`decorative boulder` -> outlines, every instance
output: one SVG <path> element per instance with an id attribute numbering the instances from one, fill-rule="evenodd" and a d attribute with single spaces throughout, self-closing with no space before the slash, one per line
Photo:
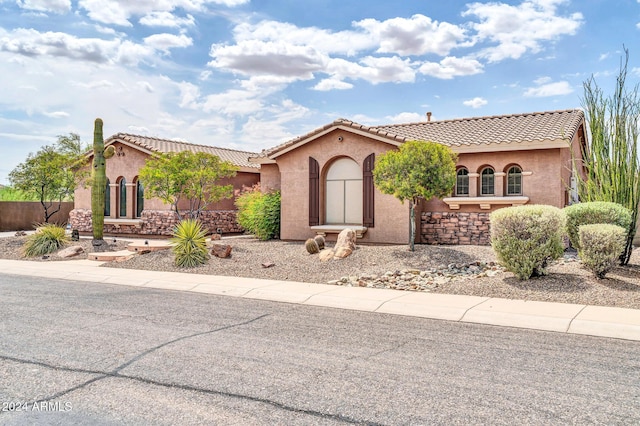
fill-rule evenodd
<path id="1" fill-rule="evenodd" d="M 324 262 L 329 260 L 333 259 L 335 253 L 333 249 L 330 249 L 328 248 L 321 251 L 320 250 L 319 257 L 320 261 Z"/>
<path id="2" fill-rule="evenodd" d="M 344 247 L 349 248 L 353 251 L 356 247 L 356 233 L 353 229 L 347 228 L 339 233 L 335 247 L 336 249 L 340 247 Z"/>
<path id="3" fill-rule="evenodd" d="M 59 258 L 68 258 L 76 256 L 81 254 L 85 251 L 84 250 L 81 246 L 71 246 L 61 250 L 57 253 Z"/>
<path id="4" fill-rule="evenodd" d="M 340 247 L 335 249 L 334 259 L 339 259 L 348 257 L 348 256 L 354 251 L 348 247 Z"/>
<path id="5" fill-rule="evenodd" d="M 216 257 L 221 258 L 227 258 L 231 256 L 232 248 L 230 245 L 220 244 L 213 244 L 211 250 L 211 254 Z"/>
<path id="6" fill-rule="evenodd" d="M 221 234 L 211 234 L 211 237 L 210 237 L 212 241 L 217 240 L 221 240 Z"/>
<path id="7" fill-rule="evenodd" d="M 355 242 L 356 240 L 356 232 L 353 230 L 348 228 L 341 231 L 337 238 L 337 241 L 334 247 L 334 259 L 345 258 L 347 257 L 355 250 L 356 246 Z"/>

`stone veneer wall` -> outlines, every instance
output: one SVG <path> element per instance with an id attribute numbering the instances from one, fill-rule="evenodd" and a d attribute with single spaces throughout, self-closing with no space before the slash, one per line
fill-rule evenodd
<path id="1" fill-rule="evenodd" d="M 121 225 L 118 227 L 112 224 L 104 224 L 104 233 L 114 235 L 130 234 L 135 235 L 159 235 L 166 236 L 171 235 L 174 227 L 179 221 L 173 211 L 161 210 L 144 210 L 139 218 L 142 222 L 142 226 L 138 227 L 131 225 Z M 210 233 L 215 233 L 219 227 L 223 233 L 242 233 L 244 230 L 237 222 L 235 210 L 214 210 L 212 211 L 202 211 L 200 219 L 204 226 L 208 228 Z M 69 219 L 72 229 L 76 229 L 82 233 L 92 233 L 91 209 L 73 209 L 69 215 Z"/>
<path id="2" fill-rule="evenodd" d="M 449 212 L 424 212 L 421 214 L 420 239 L 421 243 L 430 244 L 473 245 L 490 245 L 489 213 L 471 213 Z"/>

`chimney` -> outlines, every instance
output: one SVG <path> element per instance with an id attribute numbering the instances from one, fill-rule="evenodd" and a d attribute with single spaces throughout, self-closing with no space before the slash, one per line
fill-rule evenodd
<path id="1" fill-rule="evenodd" d="M 430 111 L 426 113 L 427 121 L 430 122 L 431 120 L 432 112 Z"/>

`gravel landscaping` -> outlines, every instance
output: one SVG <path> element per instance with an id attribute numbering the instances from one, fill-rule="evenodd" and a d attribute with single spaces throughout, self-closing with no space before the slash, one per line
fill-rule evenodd
<path id="1" fill-rule="evenodd" d="M 490 246 L 444 246 L 416 245 L 416 252 L 410 252 L 407 245 L 359 245 L 352 255 L 344 259 L 321 262 L 316 255 L 308 255 L 302 242 L 270 241 L 265 242 L 245 237 L 225 238 L 221 242 L 232 246 L 232 256 L 225 259 L 212 257 L 206 265 L 190 269 L 181 269 L 174 266 L 172 253 L 168 250 L 142 254 L 125 261 L 108 263 L 105 267 L 168 271 L 259 278 L 364 287 L 393 288 L 402 291 L 423 291 L 442 293 L 621 307 L 640 309 L 640 252 L 635 251 L 628 266 L 614 268 L 605 279 L 599 280 L 582 267 L 574 253 L 568 252 L 564 258 L 549 267 L 547 276 L 521 281 L 495 263 L 496 259 Z M 21 260 L 20 249 L 26 237 L 0 238 L 0 258 Z M 79 243 L 87 251 L 91 251 L 91 241 L 83 238 Z M 126 242 L 118 240 L 111 248 L 118 251 L 126 246 Z M 29 259 L 41 261 L 61 261 L 54 253 L 46 259 Z"/>

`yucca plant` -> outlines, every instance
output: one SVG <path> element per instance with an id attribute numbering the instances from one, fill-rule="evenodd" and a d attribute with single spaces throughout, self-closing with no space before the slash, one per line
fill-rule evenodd
<path id="1" fill-rule="evenodd" d="M 36 232 L 28 237 L 23 247 L 23 256 L 30 257 L 40 256 L 52 253 L 60 248 L 68 242 L 69 238 L 65 232 L 65 228 L 61 226 L 53 224 L 41 224 L 36 227 Z"/>
<path id="2" fill-rule="evenodd" d="M 173 243 L 172 250 L 175 256 L 175 264 L 179 267 L 189 268 L 198 266 L 206 263 L 209 258 L 206 245 L 206 233 L 200 221 L 193 219 L 185 219 L 178 223 L 173 232 L 171 242 Z"/>

